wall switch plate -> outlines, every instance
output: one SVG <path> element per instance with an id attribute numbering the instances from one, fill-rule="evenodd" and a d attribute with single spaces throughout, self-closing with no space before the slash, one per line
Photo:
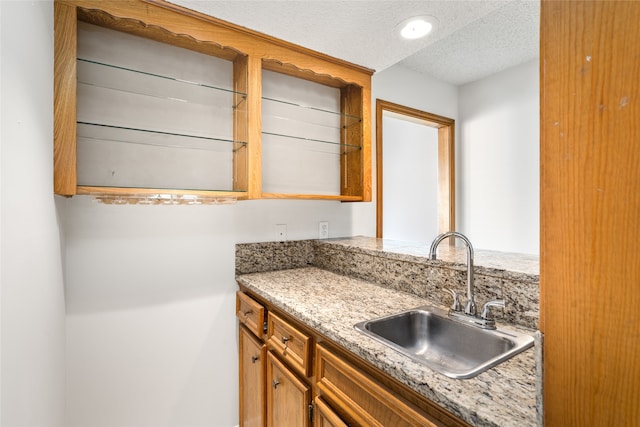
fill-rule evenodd
<path id="1" fill-rule="evenodd" d="M 276 227 L 276 240 L 282 242 L 286 241 L 287 239 L 287 228 L 286 224 L 277 224 Z"/>
<path id="2" fill-rule="evenodd" d="M 329 222 L 327 221 L 322 221 L 320 222 L 319 223 L 319 239 L 328 239 L 329 237 Z"/>

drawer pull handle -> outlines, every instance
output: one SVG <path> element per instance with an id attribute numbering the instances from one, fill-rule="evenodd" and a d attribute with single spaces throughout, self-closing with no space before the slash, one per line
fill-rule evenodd
<path id="1" fill-rule="evenodd" d="M 290 340 L 290 338 L 284 337 L 282 337 L 281 340 L 283 344 L 287 345 L 288 341 Z"/>
<path id="2" fill-rule="evenodd" d="M 254 364 L 259 360 L 259 356 L 252 356 L 251 359 L 252 363 L 254 363 Z"/>
<path id="3" fill-rule="evenodd" d="M 280 383 L 278 380 L 273 380 L 272 385 L 273 383 L 273 388 L 276 389 L 277 389 L 277 388 Z"/>
<path id="4" fill-rule="evenodd" d="M 253 310 L 247 310 L 249 311 L 244 311 L 243 314 L 244 317 L 248 317 L 249 315 L 253 314 Z"/>

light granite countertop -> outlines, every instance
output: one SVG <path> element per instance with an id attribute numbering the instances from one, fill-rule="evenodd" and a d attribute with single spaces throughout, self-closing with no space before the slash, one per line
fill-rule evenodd
<path id="1" fill-rule="evenodd" d="M 237 275 L 237 280 L 249 290 L 390 375 L 474 426 L 491 426 L 495 427 L 516 426 L 521 427 L 538 425 L 536 407 L 536 354 L 534 349 L 529 349 L 505 362 L 471 379 L 459 380 L 449 378 L 413 361 L 390 348 L 362 334 L 353 328 L 356 323 L 404 310 L 428 304 L 434 305 L 431 301 L 400 291 L 382 287 L 370 282 L 333 273 L 313 266 L 293 269 Z M 536 336 L 537 332 L 518 328 L 517 330 Z M 510 327 L 499 325 L 502 330 Z"/>

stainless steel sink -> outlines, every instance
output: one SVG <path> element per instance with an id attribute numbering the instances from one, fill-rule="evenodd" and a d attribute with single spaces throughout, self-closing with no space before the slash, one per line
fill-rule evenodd
<path id="1" fill-rule="evenodd" d="M 376 319 L 355 324 L 355 328 L 370 337 L 389 346 L 395 350 L 426 366 L 451 378 L 463 379 L 473 377 L 493 367 L 532 346 L 534 342 L 533 336 L 499 329 L 487 330 L 451 319 L 446 311 L 433 307 L 425 306 Z"/>

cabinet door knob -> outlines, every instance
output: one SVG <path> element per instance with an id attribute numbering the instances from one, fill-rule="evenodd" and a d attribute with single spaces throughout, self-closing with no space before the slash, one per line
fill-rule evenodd
<path id="1" fill-rule="evenodd" d="M 291 338 L 283 337 L 281 339 L 282 343 L 286 345 L 290 339 Z"/>
<path id="2" fill-rule="evenodd" d="M 255 365 L 256 361 L 260 360 L 259 359 L 259 356 L 252 356 L 251 359 L 252 363 L 254 363 Z"/>
<path id="3" fill-rule="evenodd" d="M 272 385 L 273 383 L 273 388 L 276 389 L 277 389 L 277 388 L 280 383 L 278 380 L 273 380 Z"/>

